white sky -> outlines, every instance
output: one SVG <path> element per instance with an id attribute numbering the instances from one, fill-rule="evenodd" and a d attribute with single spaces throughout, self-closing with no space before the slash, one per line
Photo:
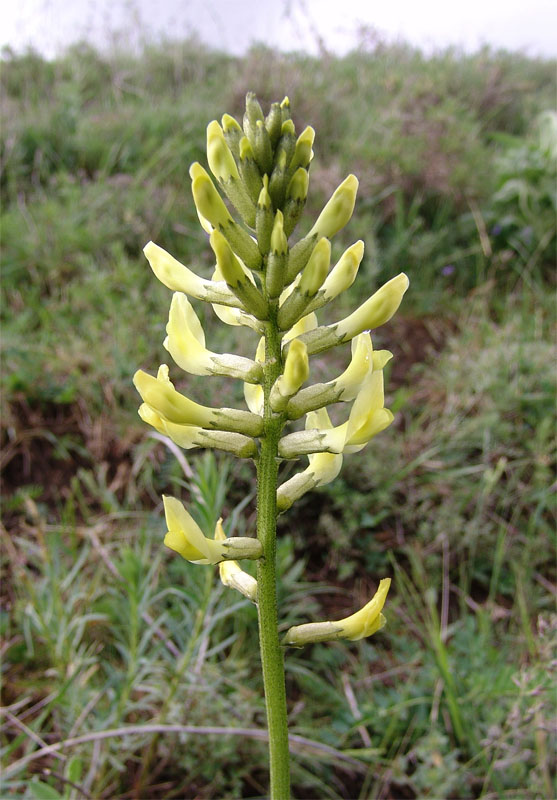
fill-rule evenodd
<path id="1" fill-rule="evenodd" d="M 1 18 L 0 46 L 9 45 L 18 52 L 31 45 L 47 56 L 54 56 L 67 45 L 84 38 L 102 47 L 116 40 L 132 46 L 146 40 L 183 37 L 195 32 L 208 44 L 240 54 L 256 40 L 286 50 L 301 49 L 316 53 L 320 39 L 327 49 L 344 53 L 358 42 L 357 32 L 362 25 L 389 41 L 400 38 L 428 50 L 454 45 L 473 51 L 483 44 L 551 57 L 557 56 L 557 3 L 553 0 L 467 0 L 458 4 L 443 0 L 252 0 L 87 0 L 4 0 Z"/>

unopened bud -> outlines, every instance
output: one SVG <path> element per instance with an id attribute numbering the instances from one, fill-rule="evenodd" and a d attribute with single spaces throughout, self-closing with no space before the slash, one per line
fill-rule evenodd
<path id="1" fill-rule="evenodd" d="M 341 337 L 341 341 L 348 341 L 362 331 L 376 328 L 386 323 L 396 312 L 409 285 L 408 277 L 403 272 L 385 284 L 357 309 L 350 315 L 333 326 L 337 335 Z"/>
<path id="2" fill-rule="evenodd" d="M 210 238 L 210 243 L 216 257 L 219 270 L 231 291 L 239 298 L 246 310 L 259 319 L 265 319 L 268 311 L 267 304 L 247 272 L 242 267 L 224 236 L 218 230 L 214 230 Z"/>
<path id="3" fill-rule="evenodd" d="M 264 122 L 264 117 L 263 112 L 254 92 L 248 92 L 245 100 L 246 109 L 243 120 L 244 131 L 250 140 L 250 141 L 254 146 L 257 122 L 259 121 Z"/>
<path id="4" fill-rule="evenodd" d="M 280 307 L 277 320 L 280 328 L 285 330 L 291 327 L 293 323 L 305 313 L 308 305 L 321 286 L 327 274 L 330 262 L 331 245 L 327 239 L 323 238 L 315 246 L 303 272 L 298 286 L 296 286 Z"/>
<path id="5" fill-rule="evenodd" d="M 230 200 L 239 212 L 248 226 L 254 226 L 256 210 L 254 204 L 241 180 L 233 155 L 225 140 L 222 130 L 218 122 L 212 121 L 207 128 L 207 155 L 210 168 Z"/>
<path id="6" fill-rule="evenodd" d="M 308 191 L 309 183 L 309 177 L 306 169 L 299 167 L 294 173 L 288 185 L 284 207 L 285 231 L 288 236 L 292 233 L 303 211 Z"/>
<path id="7" fill-rule="evenodd" d="M 290 173 L 292 173 L 299 167 L 307 169 L 313 157 L 313 152 L 312 147 L 315 137 L 315 131 L 311 126 L 307 126 L 297 139 L 291 162 L 289 166 Z"/>
<path id="8" fill-rule="evenodd" d="M 339 322 L 326 326 L 321 326 L 300 335 L 301 339 L 306 343 L 309 355 L 313 355 L 350 340 L 363 331 L 376 328 L 390 320 L 398 308 L 409 283 L 406 275 L 402 272 L 382 287 L 355 311 L 347 317 Z"/>
<path id="9" fill-rule="evenodd" d="M 256 162 L 254 150 L 248 138 L 243 136 L 239 144 L 239 170 L 245 187 L 252 200 L 256 202 L 261 191 L 262 185 L 262 177 Z"/>
<path id="10" fill-rule="evenodd" d="M 303 271 L 300 282 L 300 290 L 304 293 L 311 297 L 316 294 L 326 277 L 329 269 L 331 252 L 331 245 L 328 239 L 322 238 L 318 242 L 314 248 L 307 264 Z"/>
<path id="11" fill-rule="evenodd" d="M 290 118 L 291 114 L 290 103 L 288 96 L 285 96 L 281 102 L 280 105 L 283 123 Z"/>
<path id="12" fill-rule="evenodd" d="M 198 212 L 216 228 L 221 227 L 225 227 L 233 221 L 222 199 L 216 189 L 209 176 L 205 175 L 200 175 L 193 180 L 192 187 L 193 198 Z"/>
<path id="13" fill-rule="evenodd" d="M 207 128 L 207 155 L 209 166 L 217 180 L 225 182 L 233 178 L 239 180 L 239 175 L 234 158 L 225 140 L 223 132 L 217 121 L 212 121 Z"/>
<path id="14" fill-rule="evenodd" d="M 319 216 L 316 222 L 308 235 L 316 234 L 330 238 L 343 228 L 350 219 L 354 208 L 358 186 L 358 179 L 353 175 L 349 175 L 340 185 L 335 191 Z"/>
<path id="15" fill-rule="evenodd" d="M 309 362 L 305 345 L 297 340 L 292 342 L 288 351 L 283 372 L 276 381 L 271 390 L 270 398 L 271 408 L 277 412 L 281 411 L 285 408 L 288 401 L 300 388 L 309 376 Z"/>
<path id="16" fill-rule="evenodd" d="M 265 125 L 268 132 L 272 148 L 274 149 L 281 135 L 282 117 L 281 107 L 280 104 L 275 102 L 271 106 L 269 113 L 265 120 Z"/>
<path id="17" fill-rule="evenodd" d="M 243 132 L 241 127 L 234 117 L 228 114 L 224 114 L 221 121 L 225 139 L 230 149 L 234 156 L 239 157 L 239 144 L 240 140 L 243 136 Z"/>
<path id="18" fill-rule="evenodd" d="M 271 199 L 268 190 L 268 175 L 263 175 L 263 186 L 257 200 L 256 215 L 256 230 L 257 242 L 261 253 L 265 254 L 269 251 L 272 231 L 274 222 Z"/>
<path id="19" fill-rule="evenodd" d="M 272 169 L 273 161 L 273 154 L 271 142 L 268 132 L 263 121 L 259 120 L 256 125 L 254 153 L 256 162 L 260 170 L 261 174 L 270 174 Z"/>
<path id="20" fill-rule="evenodd" d="M 283 289 L 285 276 L 285 269 L 288 251 L 288 244 L 283 226 L 283 214 L 279 209 L 276 213 L 270 241 L 270 250 L 267 263 L 266 278 L 266 286 L 269 297 L 274 298 L 278 297 Z"/>
<path id="21" fill-rule="evenodd" d="M 322 288 L 326 302 L 328 302 L 350 287 L 353 283 L 356 277 L 364 252 L 364 242 L 360 240 L 345 251 L 324 282 Z"/>

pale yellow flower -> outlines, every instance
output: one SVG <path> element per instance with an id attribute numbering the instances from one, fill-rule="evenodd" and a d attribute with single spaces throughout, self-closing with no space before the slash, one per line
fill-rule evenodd
<path id="1" fill-rule="evenodd" d="M 219 541 L 205 537 L 198 525 L 178 499 L 171 497 L 163 496 L 165 515 L 168 531 L 164 539 L 164 544 L 174 551 L 179 553 L 183 558 L 196 564 L 217 564 L 227 559 L 240 558 L 256 559 L 262 556 L 262 546 L 258 540 L 244 537 L 236 537 Z"/>
<path id="2" fill-rule="evenodd" d="M 341 639 L 356 641 L 374 634 L 384 626 L 386 621 L 382 611 L 391 582 L 391 578 L 381 579 L 377 592 L 373 597 L 362 609 L 346 618 L 336 621 L 327 621 L 304 624 L 290 628 L 283 639 L 283 644 L 298 647 L 313 643 Z"/>
<path id="3" fill-rule="evenodd" d="M 252 413 L 236 409 L 222 408 L 209 408 L 196 403 L 177 391 L 168 378 L 168 365 L 161 365 L 156 378 L 141 370 L 136 371 L 133 380 L 134 384 L 144 402 L 160 416 L 169 422 L 181 425 L 191 425 L 209 429 L 235 432 L 251 436 L 259 436 L 262 432 L 263 422 L 261 417 Z"/>
<path id="4" fill-rule="evenodd" d="M 143 251 L 155 275 L 163 284 L 172 290 L 183 292 L 192 297 L 209 302 L 217 302 L 226 306 L 241 307 L 241 302 L 235 294 L 229 289 L 224 280 L 209 281 L 198 276 L 188 268 L 155 243 L 150 242 L 145 246 Z"/>
<path id="5" fill-rule="evenodd" d="M 256 383 L 262 380 L 262 367 L 250 359 L 230 354 L 220 355 L 205 348 L 205 335 L 200 321 L 185 295 L 177 292 L 173 296 L 166 330 L 168 334 L 163 344 L 179 367 L 194 375 L 210 375 L 219 374 Z"/>

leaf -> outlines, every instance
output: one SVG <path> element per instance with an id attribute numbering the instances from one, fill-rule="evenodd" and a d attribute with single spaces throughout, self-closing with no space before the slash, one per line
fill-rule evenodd
<path id="1" fill-rule="evenodd" d="M 27 787 L 31 796 L 37 800 L 63 800 L 63 796 L 58 793 L 58 791 L 48 784 L 40 781 L 33 781 L 28 783 Z"/>

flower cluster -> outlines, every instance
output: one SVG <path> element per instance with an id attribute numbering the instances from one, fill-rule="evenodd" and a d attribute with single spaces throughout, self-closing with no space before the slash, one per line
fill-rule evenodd
<path id="1" fill-rule="evenodd" d="M 207 127 L 207 162 L 217 184 L 241 220 L 234 219 L 209 173 L 197 162 L 190 167 L 194 203 L 216 260 L 211 281 L 200 277 L 152 241 L 143 250 L 157 278 L 173 292 L 164 346 L 179 368 L 197 376 L 224 375 L 243 381 L 247 410 L 206 407 L 181 394 L 170 381 L 168 365 L 160 365 L 156 378 L 139 369 L 133 380 L 143 402 L 138 412 L 143 420 L 184 448 L 203 447 L 218 448 L 242 458 L 258 458 L 260 443 L 271 429 L 280 431 L 276 454 L 281 460 L 308 456 L 309 465 L 277 488 L 276 513 L 284 512 L 303 494 L 336 478 L 344 455 L 358 451 L 394 420 L 384 403 L 383 369 L 393 354 L 385 350 L 374 351 L 370 331 L 387 322 L 397 310 L 409 283 L 403 272 L 381 287 L 351 314 L 336 323 L 319 325 L 316 312 L 353 284 L 365 251 L 362 240 L 352 245 L 331 266 L 331 240 L 351 219 L 359 181 L 351 174 L 338 187 L 307 234 L 294 243 L 291 237 L 306 202 L 315 131 L 308 126 L 297 138 L 288 99 L 273 104 L 266 118 L 255 96 L 248 93 L 243 125 L 227 114 Z M 262 557 L 261 545 L 256 539 L 226 538 L 219 520 L 214 540 L 205 537 L 177 498 L 164 498 L 168 532 L 164 542 L 193 563 L 218 564 L 222 581 L 256 602 L 257 584 L 234 559 Z M 315 623 L 290 630 L 283 642 L 294 645 L 342 637 L 356 639 L 379 630 L 389 580 L 383 580 L 375 598 L 358 613 L 338 623 Z M 260 337 L 251 359 L 232 354 L 219 354 L 207 348 L 203 327 L 189 299 L 207 302 L 225 324 L 246 327 Z M 311 383 L 310 357 L 350 341 L 351 361 L 339 376 L 325 383 Z M 326 409 L 330 404 L 353 402 L 344 423 L 333 426 Z M 305 429 L 282 433 L 288 423 L 305 418 Z M 279 342 L 278 356 L 269 351 L 271 341 Z"/>

